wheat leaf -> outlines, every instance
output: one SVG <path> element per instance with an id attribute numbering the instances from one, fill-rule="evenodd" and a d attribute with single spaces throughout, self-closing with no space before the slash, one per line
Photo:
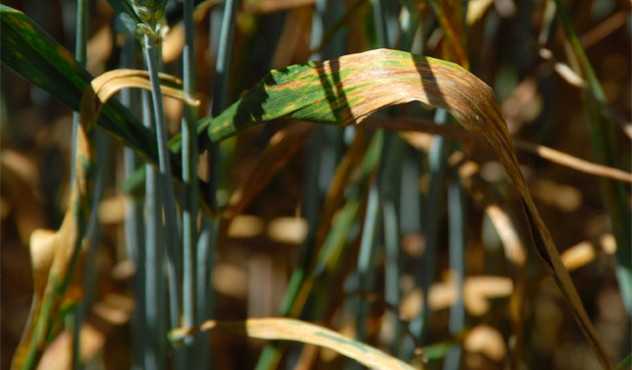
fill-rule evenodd
<path id="1" fill-rule="evenodd" d="M 442 108 L 450 112 L 463 127 L 477 138 L 487 143 L 500 159 L 522 200 L 537 250 L 542 257 L 567 301 L 575 319 L 605 367 L 611 368 L 606 352 L 584 308 L 570 276 L 562 264 L 557 248 L 529 192 L 525 179 L 520 171 L 513 144 L 500 108 L 490 87 L 471 73 L 454 63 L 395 50 L 381 49 L 362 53 L 346 55 L 336 59 L 295 65 L 272 71 L 239 100 L 215 118 L 207 118 L 200 121 L 200 129 L 205 128 L 211 141 L 219 141 L 257 124 L 274 119 L 284 117 L 336 125 L 359 124 L 373 113 L 383 108 L 413 101 L 419 101 L 437 108 Z"/>

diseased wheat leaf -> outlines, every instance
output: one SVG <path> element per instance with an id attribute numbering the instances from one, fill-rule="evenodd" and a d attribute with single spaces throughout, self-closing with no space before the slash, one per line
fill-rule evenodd
<path id="1" fill-rule="evenodd" d="M 282 117 L 287 117 L 335 125 L 358 124 L 375 112 L 386 107 L 413 101 L 418 101 L 449 111 L 463 127 L 476 137 L 485 142 L 493 149 L 502 162 L 509 176 L 521 197 L 536 247 L 568 302 L 575 319 L 605 367 L 611 367 L 604 348 L 584 308 L 570 276 L 562 264 L 557 248 L 529 192 L 525 179 L 520 171 L 513 144 L 500 108 L 490 87 L 472 74 L 454 63 L 395 50 L 380 49 L 362 53 L 347 55 L 333 60 L 295 65 L 272 71 L 239 100 L 215 118 L 207 118 L 200 121 L 200 128 L 206 128 L 210 141 L 219 141 L 256 124 Z"/>
<path id="2" fill-rule="evenodd" d="M 69 297 L 69 286 L 75 286 L 74 291 L 80 291 L 81 281 L 78 266 L 83 257 L 87 242 L 88 226 L 92 205 L 92 197 L 94 189 L 92 173 L 96 163 L 92 142 L 93 126 L 95 111 L 93 106 L 82 104 L 80 123 L 78 127 L 76 141 L 75 175 L 65 215 L 61 225 L 57 231 L 43 230 L 35 230 L 30 239 L 30 248 L 35 286 L 28 321 L 12 360 L 12 369 L 31 369 L 37 364 L 49 340 L 56 334 L 53 323 L 63 317 L 65 311 L 62 306 L 77 303 L 81 298 L 81 294 L 73 294 Z"/>
<path id="3" fill-rule="evenodd" d="M 90 136 L 104 103 L 124 88 L 136 88 L 151 89 L 146 71 L 132 70 L 114 70 L 103 74 L 92 80 L 90 86 L 84 90 L 80 106 L 80 124 L 77 136 L 76 173 L 66 213 L 60 229 L 55 232 L 47 230 L 37 230 L 32 234 L 30 246 L 35 286 L 29 319 L 13 359 L 12 368 L 33 368 L 46 346 L 47 338 L 50 338 L 54 322 L 62 312 L 61 306 L 63 301 L 68 301 L 68 289 L 71 284 L 81 284 L 80 273 L 76 268 L 83 255 L 88 233 L 87 225 L 90 215 L 94 188 L 92 172 L 95 164 L 95 155 L 92 148 Z M 180 81 L 168 75 L 161 75 L 161 90 L 166 94 L 192 104 L 198 103 L 182 92 L 179 85 Z"/>
<path id="4" fill-rule="evenodd" d="M 210 320 L 195 328 L 186 328 L 173 330 L 170 334 L 171 340 L 176 341 L 181 340 L 185 337 L 201 331 L 222 330 L 232 334 L 243 335 L 253 338 L 271 340 L 288 340 L 311 344 L 327 348 L 353 359 L 370 368 L 395 370 L 399 369 L 406 370 L 413 370 L 413 367 L 374 348 L 363 343 L 353 340 L 326 328 L 295 319 L 279 318 L 259 318 L 242 321 L 232 321 L 226 322 Z"/>

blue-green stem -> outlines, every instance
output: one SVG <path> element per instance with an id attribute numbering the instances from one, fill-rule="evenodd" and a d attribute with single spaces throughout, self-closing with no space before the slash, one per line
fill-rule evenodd
<path id="1" fill-rule="evenodd" d="M 358 284 L 361 292 L 366 293 L 374 290 L 375 275 L 376 237 L 376 231 L 379 220 L 380 203 L 378 187 L 375 183 L 370 186 L 364 221 L 357 266 Z M 369 310 L 369 302 L 360 298 L 356 318 L 356 336 L 357 340 L 362 342 L 366 341 L 366 321 Z"/>
<path id="2" fill-rule="evenodd" d="M 129 194 L 125 207 L 125 239 L 128 256 L 133 260 L 136 268 L 133 280 L 133 289 L 136 304 L 138 308 L 134 310 L 131 321 L 132 351 L 132 370 L 140 370 L 146 367 L 143 364 L 146 348 L 145 344 L 146 326 L 145 314 L 146 310 L 146 293 L 145 288 L 146 258 L 144 236 L 144 215 L 142 198 L 134 194 Z M 138 49 L 136 39 L 128 34 L 124 43 L 121 53 L 121 68 L 137 68 L 136 55 Z M 131 148 L 124 147 L 124 167 L 126 179 L 132 177 L 142 162 Z M 135 113 L 139 113 L 140 100 L 138 90 L 124 89 L 120 95 L 122 103 Z"/>
<path id="3" fill-rule="evenodd" d="M 202 321 L 210 318 L 212 313 L 213 295 L 212 286 L 210 283 L 210 277 L 214 264 L 214 254 L 216 242 L 217 226 L 217 222 L 211 222 L 205 218 L 203 225 L 204 229 L 200 234 L 197 244 L 197 266 L 196 270 L 197 276 L 197 311 L 199 320 Z M 209 368 L 207 364 L 210 358 L 207 354 L 208 346 L 208 334 L 201 333 L 197 344 L 201 350 L 200 363 L 199 367 L 203 369 Z"/>
<path id="4" fill-rule="evenodd" d="M 211 115 L 216 116 L 227 106 L 228 82 L 231 60 L 238 0 L 227 0 L 224 4 L 220 31 L 216 50 L 212 41 L 211 49 L 215 53 L 216 57 L 213 91 L 213 96 L 211 104 Z M 214 257 L 218 234 L 219 219 L 215 218 L 211 219 L 203 217 L 203 226 L 199 238 L 197 248 L 197 311 L 200 320 L 210 319 L 212 315 L 213 295 L 210 280 L 214 263 Z M 208 198 L 212 209 L 216 209 L 217 205 L 216 193 L 218 186 L 221 163 L 219 145 L 213 143 L 208 147 L 207 157 L 209 178 L 208 187 Z M 190 9 L 185 9 L 185 13 L 190 11 L 191 40 L 187 39 L 187 43 L 193 43 L 192 32 L 192 18 L 193 8 L 192 3 L 187 5 Z M 208 347 L 208 334 L 201 334 L 198 347 Z M 200 368 L 207 368 L 208 356 L 203 356 L 200 360 Z M 193 126 L 190 139 L 195 140 L 195 128 Z M 212 9 L 212 17 L 217 13 L 220 9 Z M 216 38 L 214 32 L 210 38 L 213 42 Z M 185 14 L 185 23 L 189 16 Z M 211 22 L 212 28 L 217 22 Z M 189 59 L 192 64 L 193 59 Z"/>
<path id="5" fill-rule="evenodd" d="M 146 339 L 144 357 L 144 369 L 152 370 L 165 368 L 165 358 L 166 342 L 162 335 L 166 327 L 164 323 L 166 319 L 164 307 L 164 288 L 162 270 L 164 259 L 164 244 L 159 242 L 162 238 L 162 223 L 158 177 L 157 170 L 150 164 L 145 164 L 146 173 L 145 180 L 146 229 L 145 248 L 146 266 L 145 281 L 145 331 L 144 335 Z M 151 129 L 155 126 L 151 109 L 150 97 L 148 92 L 143 92 L 143 119 L 146 126 Z"/>
<path id="6" fill-rule="evenodd" d="M 222 19 L 215 72 L 215 84 L 213 90 L 213 97 L 212 108 L 213 116 L 217 115 L 226 107 L 227 97 L 228 77 L 233 44 L 236 15 L 238 0 L 226 0 L 224 7 L 224 11 Z"/>
<path id="7" fill-rule="evenodd" d="M 199 323 L 196 311 L 198 307 L 197 274 L 197 199 L 198 195 L 197 164 L 197 158 L 198 152 L 196 131 L 197 111 L 195 107 L 185 105 L 184 114 L 181 127 L 182 137 L 182 178 L 187 189 L 182 210 L 183 238 L 183 326 L 192 327 Z M 195 96 L 195 64 L 193 7 L 193 0 L 184 0 L 184 12 L 183 19 L 185 27 L 185 44 L 183 52 L 183 77 L 184 91 L 191 96 Z M 193 344 L 190 340 L 184 342 L 192 344 L 192 349 L 188 354 L 190 369 L 201 368 L 201 358 L 202 352 L 196 340 L 199 336 L 192 336 Z"/>
<path id="8" fill-rule="evenodd" d="M 79 64 L 85 67 L 87 62 L 87 34 L 88 22 L 87 15 L 88 9 L 87 4 L 87 0 L 77 0 L 76 19 L 75 57 L 75 58 Z M 79 112 L 74 112 L 73 115 L 72 138 L 71 172 L 71 179 L 70 184 L 73 184 L 75 173 L 74 163 L 76 152 L 76 141 L 79 122 Z"/>
<path id="9" fill-rule="evenodd" d="M 383 209 L 383 215 L 384 241 L 385 250 L 384 269 L 384 284 L 385 288 L 384 299 L 388 306 L 393 307 L 399 307 L 401 298 L 401 292 L 399 283 L 400 275 L 400 260 L 399 245 L 400 241 L 396 207 L 393 201 L 384 202 Z M 401 321 L 397 312 L 390 310 L 386 312 L 386 317 L 394 329 L 393 339 L 390 345 L 390 351 L 392 355 L 398 355 L 404 332 Z"/>
<path id="10" fill-rule="evenodd" d="M 75 59 L 85 68 L 87 61 L 87 35 L 88 19 L 87 14 L 88 10 L 87 5 L 87 0 L 77 0 L 76 17 Z M 82 311 L 86 311 L 84 307 L 86 303 L 82 302 L 78 308 L 73 314 L 72 333 L 72 363 L 73 369 L 80 369 L 80 360 L 79 356 L 80 350 L 80 333 L 83 320 Z M 79 122 L 80 117 L 78 112 L 74 112 L 73 117 L 71 149 L 70 181 L 71 187 L 74 183 L 75 173 L 75 163 L 77 151 L 76 145 Z M 92 239 L 90 244 L 93 244 Z"/>
<path id="11" fill-rule="evenodd" d="M 454 169 L 451 172 L 452 180 L 448 186 L 449 249 L 449 259 L 450 271 L 454 274 L 453 278 L 456 280 L 457 294 L 457 300 L 450 308 L 448 328 L 450 334 L 454 337 L 458 336 L 463 330 L 465 323 L 465 311 L 463 299 L 463 282 L 465 274 L 464 256 L 467 236 L 466 234 L 465 193 L 459 177 L 458 171 Z M 462 354 L 462 350 L 461 346 L 452 346 L 448 351 L 444 363 L 444 370 L 456 370 L 460 368 L 460 362 Z"/>
<path id="12" fill-rule="evenodd" d="M 399 307 L 401 296 L 399 285 L 400 271 L 400 264 L 399 247 L 400 233 L 397 214 L 398 204 L 396 196 L 404 179 L 404 167 L 402 167 L 402 144 L 397 134 L 393 132 L 384 132 L 385 140 L 381 155 L 378 184 L 381 205 L 384 231 L 383 236 L 385 249 L 384 262 L 384 298 L 389 307 Z M 394 330 L 394 335 L 390 347 L 392 355 L 399 353 L 403 332 L 403 328 L 397 313 L 389 310 L 386 314 Z M 415 191 L 411 199 L 407 199 L 402 203 L 414 207 L 419 208 L 419 203 L 414 204 L 418 191 Z M 417 189 L 418 180 L 414 178 L 415 190 Z"/>
<path id="13" fill-rule="evenodd" d="M 165 236 L 167 256 L 167 265 L 169 288 L 170 323 L 172 328 L 180 327 L 179 286 L 178 281 L 181 276 L 181 258 L 178 248 L 178 224 L 173 185 L 171 181 L 171 171 L 167 138 L 167 132 L 163 105 L 158 76 L 158 66 L 155 48 L 155 38 L 145 33 L 144 42 L 145 57 L 150 78 L 157 145 L 158 149 L 160 175 L 159 177 L 161 185 L 159 188 L 164 212 L 158 212 L 164 215 L 165 226 L 163 230 Z M 177 369 L 182 367 L 184 359 L 180 350 L 174 348 L 174 365 Z"/>
<path id="14" fill-rule="evenodd" d="M 442 211 L 443 189 L 445 180 L 447 149 L 447 140 L 440 136 L 433 137 L 433 144 L 428 159 L 431 178 L 428 193 L 425 198 L 425 202 L 423 222 L 424 234 L 426 245 L 421 268 L 417 269 L 415 276 L 417 281 L 423 292 L 424 300 L 424 304 L 417 318 L 411 322 L 411 331 L 417 336 L 417 340 L 421 340 L 426 330 L 426 324 L 429 317 L 428 299 L 430 287 L 434 279 L 439 227 Z M 447 111 L 438 108 L 435 115 L 435 122 L 441 124 L 445 124 L 447 117 Z"/>

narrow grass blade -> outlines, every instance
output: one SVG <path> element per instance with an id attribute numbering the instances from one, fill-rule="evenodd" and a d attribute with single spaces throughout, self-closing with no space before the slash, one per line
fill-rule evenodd
<path id="1" fill-rule="evenodd" d="M 399 231 L 397 221 L 397 214 L 394 202 L 390 201 L 384 204 L 382 217 L 383 221 L 385 254 L 384 259 L 384 283 L 385 289 L 384 298 L 386 303 L 392 307 L 399 307 L 401 298 L 400 277 L 400 242 Z M 390 346 L 390 352 L 394 354 L 399 353 L 401 347 L 404 331 L 404 326 L 399 318 L 398 313 L 389 310 L 386 314 L 386 318 L 394 328 L 394 333 L 393 340 Z"/>
<path id="2" fill-rule="evenodd" d="M 169 337 L 174 341 L 182 340 L 185 336 L 194 334 L 195 332 L 213 330 L 223 330 L 235 335 L 244 335 L 252 338 L 272 340 L 288 340 L 312 344 L 330 349 L 355 360 L 362 364 L 371 368 L 413 370 L 413 367 L 374 348 L 343 336 L 333 331 L 316 325 L 293 319 L 279 318 L 262 318 L 260 319 L 249 319 L 244 321 L 226 322 L 211 320 L 207 321 L 199 327 L 178 329 L 171 332 Z"/>
<path id="3" fill-rule="evenodd" d="M 335 224 L 330 227 L 331 217 L 326 217 L 327 213 L 323 212 L 317 235 L 322 234 L 322 242 L 316 235 L 316 244 L 312 251 L 313 256 L 307 256 L 302 279 L 295 279 L 301 283 L 289 287 L 284 298 L 282 306 L 284 314 L 295 317 L 300 314 L 308 297 L 315 278 L 320 275 L 334 270 L 336 265 L 340 263 L 338 259 L 346 242 L 346 238 L 350 228 L 358 213 L 360 206 L 359 195 L 356 188 L 355 195 L 343 203 L 343 199 L 338 197 L 345 188 L 332 185 L 323 207 L 324 211 L 330 208 L 332 213 L 339 209 Z M 378 133 L 374 136 L 367 150 L 366 145 L 367 144 L 358 144 L 357 149 L 350 149 L 340 165 L 334 178 L 334 183 L 347 184 L 349 191 L 367 181 L 368 177 L 378 164 L 384 136 Z M 344 180 L 352 171 L 355 176 L 349 180 Z M 363 158 L 360 164 L 356 162 L 357 156 Z M 362 147 L 366 150 L 366 154 L 362 151 Z M 346 166 L 352 165 L 351 170 Z M 339 181 L 335 179 L 344 179 Z"/>
<path id="4" fill-rule="evenodd" d="M 345 189 L 355 181 L 362 180 L 357 178 L 358 175 L 363 176 L 367 175 L 366 173 L 358 174 L 359 169 L 356 163 L 362 163 L 363 159 L 370 160 L 365 153 L 375 153 L 375 149 L 371 150 L 370 146 L 377 146 L 382 147 L 381 137 L 375 137 L 370 140 L 364 131 L 358 130 L 353 141 L 340 161 L 334 175 L 329 188 L 325 196 L 320 216 L 319 226 L 315 236 L 316 244 L 319 245 L 324 241 L 335 213 L 341 206 L 344 200 Z"/>
<path id="5" fill-rule="evenodd" d="M 345 192 L 349 197 L 340 208 L 334 223 L 330 226 L 332 220 L 328 218 L 322 218 L 317 233 L 328 230 L 322 243 L 316 244 L 312 251 L 311 262 L 307 275 L 291 301 L 289 314 L 295 317 L 302 314 L 309 297 L 313 297 L 314 306 L 310 306 L 310 313 L 317 320 L 321 318 L 327 304 L 331 301 L 329 283 L 344 265 L 343 258 L 350 244 L 349 238 L 352 227 L 357 224 L 363 201 L 363 191 L 370 176 L 374 176 L 375 171 L 379 162 L 379 155 L 382 151 L 383 139 L 382 133 L 378 132 L 373 137 L 366 153 L 361 156 L 361 162 L 355 165 L 355 174 L 347 184 Z M 345 170 L 343 162 L 335 173 L 345 175 Z"/>

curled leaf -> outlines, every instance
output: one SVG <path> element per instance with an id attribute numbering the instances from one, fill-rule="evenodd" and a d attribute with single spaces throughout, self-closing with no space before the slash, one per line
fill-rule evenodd
<path id="1" fill-rule="evenodd" d="M 604 347 L 592 325 L 570 276 L 562 263 L 556 246 L 531 196 L 515 155 L 513 144 L 500 108 L 490 87 L 471 73 L 454 63 L 395 50 L 381 49 L 362 53 L 346 55 L 336 59 L 295 65 L 272 71 L 242 98 L 214 119 L 208 118 L 200 121 L 201 128 L 207 128 L 210 141 L 219 141 L 253 125 L 281 117 L 287 117 L 337 125 L 360 123 L 373 113 L 386 107 L 413 101 L 418 101 L 449 111 L 463 127 L 478 139 L 487 143 L 496 153 L 521 197 L 536 248 L 566 299 L 576 321 L 606 369 L 611 367 Z"/>
<path id="2" fill-rule="evenodd" d="M 116 69 L 102 74 L 92 80 L 91 85 L 94 90 L 101 101 L 106 102 L 115 94 L 123 88 L 140 88 L 151 91 L 151 87 L 149 79 L 149 73 L 143 70 L 127 69 Z M 200 102 L 194 97 L 190 96 L 183 91 L 182 81 L 176 77 L 163 73 L 159 73 L 159 81 L 162 94 L 182 101 L 191 106 L 199 106 Z"/>

